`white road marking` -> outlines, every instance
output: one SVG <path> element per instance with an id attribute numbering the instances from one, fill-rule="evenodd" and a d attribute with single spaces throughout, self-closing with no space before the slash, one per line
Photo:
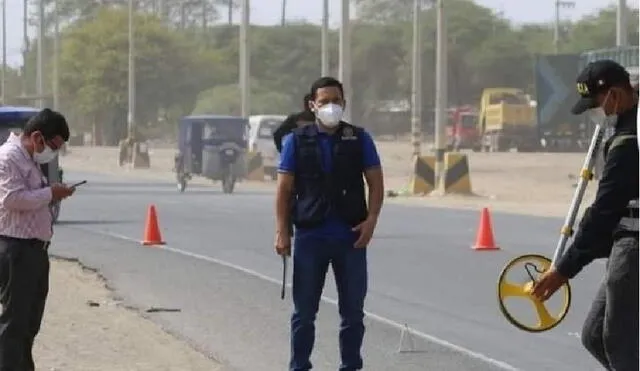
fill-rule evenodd
<path id="1" fill-rule="evenodd" d="M 412 329 L 412 334 L 427 341 L 450 349 L 470 357 L 494 366 L 506 371 L 522 371 L 506 362 L 500 361 L 483 354 L 452 343 L 432 335 Z M 208 256 L 195 253 L 165 245 L 154 246 L 154 247 L 196 259 L 216 264 L 227 267 L 269 282 L 281 285 L 281 280 L 273 278 L 253 270 L 228 262 Z M 120 234 L 77 226 L 68 226 L 68 228 L 81 230 L 86 232 L 103 235 L 131 242 L 140 243 L 140 240 Z M 377 314 L 365 311 L 365 316 L 377 321 L 399 329 L 401 332 L 406 326 L 390 319 Z M 333 305 L 337 307 L 337 300 L 323 295 L 320 300 Z M 292 287 L 288 283 L 287 287 Z"/>

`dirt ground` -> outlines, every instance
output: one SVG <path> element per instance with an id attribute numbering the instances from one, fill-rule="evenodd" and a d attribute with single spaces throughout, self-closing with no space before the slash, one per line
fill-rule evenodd
<path id="1" fill-rule="evenodd" d="M 473 196 L 460 196 L 456 195 L 415 197 L 397 197 L 395 202 L 412 205 L 426 205 L 440 207 L 475 209 L 487 207 L 491 210 L 508 212 L 527 215 L 564 217 L 567 213 L 577 182 L 576 176 L 582 167 L 585 157 L 584 153 L 517 153 L 468 153 L 471 181 Z M 386 175 L 385 183 L 388 189 L 400 190 L 407 185 L 411 171 L 409 161 L 412 149 L 405 143 L 383 142 L 378 144 Z M 596 189 L 596 182 L 590 182 L 582 206 L 592 200 Z"/>
<path id="2" fill-rule="evenodd" d="M 194 350 L 183 342 L 164 332 L 161 328 L 132 310 L 124 308 L 113 299 L 111 293 L 97 274 L 82 268 L 78 263 L 52 258 L 50 292 L 41 332 L 36 339 L 35 358 L 38 370 L 59 371 L 211 371 L 223 370 L 220 365 Z"/>
<path id="3" fill-rule="evenodd" d="M 503 211 L 529 215 L 565 217 L 575 189 L 576 177 L 584 160 L 584 153 L 468 153 L 471 173 L 473 196 L 408 196 L 388 198 L 386 202 L 417 206 L 427 206 L 472 209 L 479 209 L 486 207 L 493 211 Z M 175 149 L 151 148 L 151 169 L 132 169 L 126 166 L 121 169 L 117 163 L 117 149 L 101 147 L 74 147 L 69 154 L 61 158 L 61 165 L 66 169 L 80 171 L 91 171 L 130 177 L 171 181 L 175 179 L 172 171 Z M 408 184 L 411 172 L 411 148 L 408 142 L 386 142 L 379 141 L 377 145 L 384 166 L 386 189 L 399 191 Z M 273 188 L 273 182 L 251 182 L 242 184 L 238 188 Z M 595 192 L 595 183 L 590 183 L 583 203 L 591 200 Z M 196 178 L 192 182 L 202 184 L 212 184 L 207 180 Z"/>

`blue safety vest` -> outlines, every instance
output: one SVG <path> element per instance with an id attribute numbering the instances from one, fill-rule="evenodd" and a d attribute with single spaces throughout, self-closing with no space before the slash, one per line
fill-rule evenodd
<path id="1" fill-rule="evenodd" d="M 331 162 L 331 169 L 323 169 L 323 156 L 318 136 L 318 129 L 316 125 L 308 125 L 294 130 L 295 152 L 295 197 L 292 207 L 292 220 L 297 228 L 313 228 L 321 225 L 330 217 L 337 217 L 349 225 L 354 226 L 365 220 L 368 213 L 365 195 L 365 186 L 363 176 L 364 167 L 362 137 L 362 129 L 346 123 L 341 123 L 332 137 Z"/>

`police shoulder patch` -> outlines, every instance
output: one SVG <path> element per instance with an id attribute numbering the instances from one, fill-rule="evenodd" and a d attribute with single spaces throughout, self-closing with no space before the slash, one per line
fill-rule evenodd
<path id="1" fill-rule="evenodd" d="M 342 132 L 342 136 L 341 139 L 344 140 L 357 140 L 357 138 L 354 134 L 354 132 L 352 128 L 350 127 L 345 127 Z"/>

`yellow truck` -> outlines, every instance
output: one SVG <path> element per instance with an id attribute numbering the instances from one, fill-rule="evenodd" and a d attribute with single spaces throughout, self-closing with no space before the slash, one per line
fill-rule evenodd
<path id="1" fill-rule="evenodd" d="M 478 122 L 478 127 L 481 150 L 487 152 L 498 152 L 507 151 L 514 148 L 520 151 L 530 151 L 537 147 L 536 109 L 535 104 L 523 90 L 515 88 L 487 88 L 482 92 Z"/>

